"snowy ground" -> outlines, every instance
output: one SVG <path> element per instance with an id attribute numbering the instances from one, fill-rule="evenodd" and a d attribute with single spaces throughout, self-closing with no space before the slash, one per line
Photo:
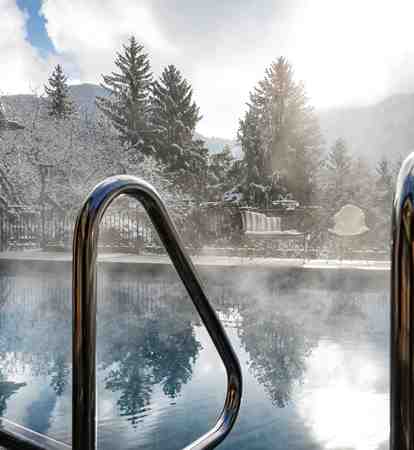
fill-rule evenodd
<path id="1" fill-rule="evenodd" d="M 391 268 L 389 261 L 355 260 L 325 260 L 321 259 L 309 260 L 297 258 L 293 259 L 283 258 L 266 258 L 242 256 L 192 256 L 193 263 L 197 266 L 267 268 L 287 268 L 292 267 L 310 269 L 359 269 L 364 270 L 387 271 Z M 45 263 L 50 262 L 69 262 L 73 259 L 71 253 L 45 252 L 38 250 L 31 250 L 19 252 L 0 252 L 0 262 L 7 264 L 8 261 L 13 262 L 41 262 Z M 162 265 L 171 264 L 169 257 L 162 255 L 141 255 L 117 253 L 109 253 L 105 254 L 100 254 L 98 258 L 101 263 L 140 264 L 160 264 Z"/>

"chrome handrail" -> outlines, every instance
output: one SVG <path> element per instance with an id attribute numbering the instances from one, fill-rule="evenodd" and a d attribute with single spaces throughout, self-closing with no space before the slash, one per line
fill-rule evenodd
<path id="1" fill-rule="evenodd" d="M 97 442 L 96 433 L 96 327 L 97 297 L 96 293 L 97 271 L 96 267 L 99 227 L 103 214 L 111 203 L 120 195 L 125 194 L 138 200 L 145 208 L 197 310 L 225 366 L 227 374 L 227 393 L 223 409 L 215 426 L 196 441 L 186 447 L 185 450 L 199 450 L 215 448 L 226 436 L 234 425 L 240 406 L 242 391 L 242 376 L 239 362 L 230 342 L 214 310 L 211 306 L 204 292 L 201 282 L 160 197 L 154 188 L 143 180 L 130 176 L 115 176 L 107 179 L 96 186 L 85 202 L 78 216 L 75 227 L 73 246 L 73 351 L 72 445 L 74 450 L 95 450 Z"/>
<path id="2" fill-rule="evenodd" d="M 21 450 L 71 450 L 71 446 L 47 436 L 28 429 L 13 422 L 1 416 L 0 423 L 0 441 L 1 449 L 5 449 L 12 450 L 16 449 Z"/>
<path id="3" fill-rule="evenodd" d="M 392 231 L 391 280 L 391 339 L 390 344 L 391 360 L 390 425 L 390 450 L 414 450 L 414 305 L 414 254 L 413 250 L 414 236 L 414 152 L 404 162 L 399 173 L 393 206 Z"/>

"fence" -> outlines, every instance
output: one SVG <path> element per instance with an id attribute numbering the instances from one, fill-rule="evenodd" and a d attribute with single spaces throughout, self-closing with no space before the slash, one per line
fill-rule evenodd
<path id="1" fill-rule="evenodd" d="M 293 256 L 303 256 L 306 248 L 308 258 L 329 258 L 342 257 L 346 259 L 388 259 L 388 248 L 374 248 L 368 236 L 346 242 L 340 241 L 328 233 L 326 223 L 316 220 L 316 225 L 308 220 L 310 214 L 309 209 L 299 208 L 295 211 L 267 210 L 263 212 L 270 216 L 277 215 L 281 217 L 282 230 L 295 228 L 308 234 L 306 241 L 291 240 L 259 242 L 253 247 L 243 239 L 243 230 L 240 209 L 235 206 L 215 206 L 170 209 L 170 213 L 185 244 L 190 251 L 196 252 L 203 249 L 214 254 L 254 254 L 260 256 L 288 257 Z M 0 251 L 8 251 L 38 248 L 49 250 L 63 250 L 70 251 L 76 213 L 62 215 L 51 209 L 26 211 L 5 214 L 0 212 Z M 124 207 L 107 210 L 101 224 L 99 246 L 107 251 L 139 253 L 145 251 L 154 253 L 163 252 L 163 247 L 143 207 Z"/>
<path id="2" fill-rule="evenodd" d="M 0 251 L 9 251 L 33 248 L 43 248 L 49 250 L 69 250 L 71 246 L 76 215 L 72 213 L 62 215 L 52 209 L 35 211 L 14 213 L 0 213 Z M 139 252 L 144 249 L 156 252 L 163 248 L 149 218 L 143 208 L 129 208 L 122 210 L 108 211 L 103 217 L 100 228 L 99 245 L 109 250 Z M 200 242 L 199 228 L 191 218 L 192 210 L 171 210 L 171 213 L 180 233 L 184 238 L 188 246 L 193 247 L 193 243 Z"/>
<path id="3" fill-rule="evenodd" d="M 99 245 L 109 250 L 139 252 L 145 248 L 148 249 L 153 248 L 154 250 L 161 247 L 157 235 L 154 231 L 149 219 L 143 210 L 136 208 L 132 208 L 124 211 L 115 211 L 106 213 L 102 220 L 100 228 Z M 43 239 L 44 243 L 43 248 L 50 250 L 69 250 L 71 246 L 76 215 L 74 214 L 69 214 L 63 217 L 49 211 L 46 215 L 45 220 L 44 235 Z"/>
<path id="4" fill-rule="evenodd" d="M 41 232 L 41 223 L 39 219 L 36 215 L 30 213 L 8 214 L 0 211 L 0 250 L 3 251 L 18 249 L 35 248 L 40 246 Z"/>

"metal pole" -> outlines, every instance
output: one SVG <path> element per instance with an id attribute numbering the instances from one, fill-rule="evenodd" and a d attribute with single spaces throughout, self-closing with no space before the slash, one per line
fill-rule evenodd
<path id="1" fill-rule="evenodd" d="M 414 450 L 414 305 L 414 268 L 413 264 L 414 226 L 414 152 L 405 160 L 399 173 L 393 207 L 392 230 L 391 281 L 391 381 L 390 408 L 390 450 Z"/>
<path id="2" fill-rule="evenodd" d="M 40 175 L 41 189 L 40 195 L 41 207 L 41 248 L 44 249 L 46 240 L 45 235 L 45 171 L 43 166 L 39 166 Z"/>
<path id="3" fill-rule="evenodd" d="M 5 210 L 1 209 L 0 214 L 0 251 L 5 251 L 5 246 L 4 242 L 5 238 L 4 233 L 4 211 Z"/>
<path id="4" fill-rule="evenodd" d="M 227 374 L 227 393 L 223 410 L 214 428 L 184 449 L 187 450 L 201 450 L 214 448 L 227 436 L 234 424 L 240 407 L 242 388 L 242 376 L 238 359 L 224 330 L 214 310 L 206 297 L 200 280 L 159 195 L 152 186 L 137 178 L 128 176 L 116 176 L 108 179 L 99 184 L 87 198 L 78 216 L 74 231 L 73 252 L 73 403 L 72 407 L 73 433 L 73 450 L 95 450 L 97 445 L 96 432 L 96 352 L 97 272 L 96 268 L 99 225 L 108 206 L 119 196 L 123 194 L 129 195 L 142 203 L 158 233 L 210 336 L 225 366 Z"/>

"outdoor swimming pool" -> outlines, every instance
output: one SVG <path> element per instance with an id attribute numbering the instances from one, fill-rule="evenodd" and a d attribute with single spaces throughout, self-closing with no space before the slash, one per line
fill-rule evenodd
<path id="1" fill-rule="evenodd" d="M 264 273 L 229 271 L 203 273 L 208 295 L 224 323 L 241 363 L 244 377 L 244 393 L 239 418 L 233 431 L 220 447 L 224 449 L 371 450 L 388 448 L 389 420 L 389 304 L 387 274 L 359 277 L 319 275 L 316 283 Z M 98 373 L 99 449 L 133 449 L 176 450 L 190 443 L 213 425 L 222 407 L 226 390 L 224 369 L 181 283 L 172 271 L 121 272 L 101 269 L 99 273 L 98 356 Z M 0 274 L 0 415 L 28 428 L 70 444 L 71 400 L 71 279 L 65 268 L 54 267 L 53 271 L 9 270 Z"/>

